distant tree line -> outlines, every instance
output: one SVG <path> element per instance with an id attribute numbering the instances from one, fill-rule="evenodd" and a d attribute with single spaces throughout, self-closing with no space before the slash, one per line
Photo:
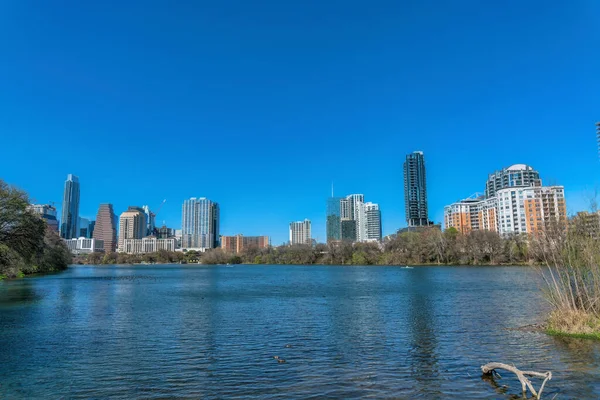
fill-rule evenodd
<path id="1" fill-rule="evenodd" d="M 29 210 L 29 199 L 26 193 L 0 180 L 0 279 L 21 276 L 28 274 L 56 271 L 66 269 L 71 262 L 71 255 L 66 246 L 57 233 L 48 229 L 45 221 Z"/>
<path id="2" fill-rule="evenodd" d="M 201 253 L 195 251 L 177 252 L 162 251 L 147 254 L 97 253 L 77 257 L 75 262 L 91 264 L 177 263 L 229 264 L 299 264 L 306 265 L 317 264 L 340 265 L 496 265 L 519 264 L 538 264 L 545 261 L 535 238 L 525 235 L 519 235 L 503 238 L 494 232 L 484 231 L 473 231 L 465 235 L 452 228 L 443 232 L 436 228 L 425 228 L 419 231 L 400 233 L 394 238 L 383 243 L 362 243 L 340 242 L 325 244 L 284 246 L 263 248 L 251 247 L 238 254 L 216 249 Z"/>

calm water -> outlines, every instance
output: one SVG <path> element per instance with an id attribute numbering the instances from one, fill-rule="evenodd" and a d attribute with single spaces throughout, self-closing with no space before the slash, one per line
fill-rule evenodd
<path id="1" fill-rule="evenodd" d="M 491 360 L 512 363 L 524 369 L 552 370 L 555 378 L 549 382 L 544 397 L 548 399 L 600 399 L 600 343 L 590 341 L 561 339 L 509 329 L 541 321 L 546 305 L 539 297 L 534 270 L 516 267 L 432 267 L 409 269 L 393 267 L 237 266 L 232 267 L 176 266 L 104 266 L 100 267 L 74 267 L 61 274 L 0 283 L 0 398 L 300 398 L 499 399 L 507 399 L 521 391 L 517 381 L 506 372 L 497 385 L 482 379 L 479 366 Z M 272 356 L 284 358 L 287 363 L 279 363 Z"/>

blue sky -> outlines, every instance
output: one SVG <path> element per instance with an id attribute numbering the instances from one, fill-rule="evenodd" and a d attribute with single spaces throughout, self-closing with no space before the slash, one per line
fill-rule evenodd
<path id="1" fill-rule="evenodd" d="M 94 217 L 100 202 L 112 202 L 118 214 L 129 205 L 157 205 L 168 199 L 157 219 L 179 228 L 184 198 L 205 196 L 221 204 L 221 234 L 270 235 L 275 245 L 287 239 L 289 221 L 312 219 L 314 238 L 325 240 L 325 203 L 334 181 L 336 195 L 364 192 L 366 200 L 381 204 L 384 235 L 404 225 L 402 166 L 404 155 L 418 149 L 425 152 L 428 177 L 430 218 L 441 222 L 444 205 L 483 190 L 488 172 L 516 163 L 529 163 L 539 170 L 546 183 L 565 185 L 569 212 L 586 208 L 586 198 L 598 185 L 599 164 L 594 123 L 600 119 L 600 3 L 594 0 L 485 2 L 479 1 L 262 1 L 174 2 L 162 1 L 42 2 L 10 0 L 0 2 L 0 124 L 1 178 L 24 189 L 38 202 L 61 202 L 64 180 L 69 172 L 81 177 L 81 216 Z"/>

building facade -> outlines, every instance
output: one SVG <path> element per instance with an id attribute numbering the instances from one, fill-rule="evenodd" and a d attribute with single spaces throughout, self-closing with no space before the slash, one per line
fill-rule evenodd
<path id="1" fill-rule="evenodd" d="M 429 225 L 427 196 L 426 173 L 424 154 L 419 150 L 407 155 L 403 166 L 404 172 L 404 182 L 405 210 L 406 220 L 409 227 L 421 226 L 425 226 Z"/>
<path id="2" fill-rule="evenodd" d="M 311 221 L 307 219 L 303 221 L 291 222 L 289 226 L 289 241 L 290 245 L 296 245 L 300 244 L 307 245 L 312 245 L 311 230 Z"/>
<path id="3" fill-rule="evenodd" d="M 117 241 L 117 237 L 116 233 L 117 231 L 115 222 L 116 218 L 112 204 L 105 203 L 100 205 L 97 213 L 96 220 L 92 236 L 95 240 L 103 240 L 105 252 L 114 252 L 116 249 Z"/>
<path id="4" fill-rule="evenodd" d="M 37 204 L 33 204 L 28 207 L 34 214 L 38 215 L 45 221 L 48 228 L 49 229 L 55 232 L 59 232 L 59 226 L 57 218 L 57 212 L 55 207 L 51 205 Z"/>
<path id="5" fill-rule="evenodd" d="M 141 208 L 143 209 L 146 216 L 146 221 L 147 227 L 146 232 L 146 236 L 150 236 L 155 234 L 155 227 L 156 229 L 155 221 L 155 217 L 156 215 L 150 210 L 148 205 L 145 205 Z"/>
<path id="6" fill-rule="evenodd" d="M 139 207 L 131 206 L 124 212 L 120 215 L 119 222 L 118 248 L 120 252 L 126 251 L 123 246 L 126 239 L 141 239 L 146 236 L 147 228 L 146 216 L 143 209 Z"/>
<path id="7" fill-rule="evenodd" d="M 65 239 L 78 238 L 78 222 L 79 214 L 80 188 L 79 179 L 76 175 L 69 174 L 65 182 L 62 206 L 62 211 L 60 225 L 60 236 Z"/>
<path id="8" fill-rule="evenodd" d="M 473 198 L 469 198 L 452 204 L 445 207 L 444 212 L 444 224 L 446 228 L 456 228 L 460 233 L 466 234 L 474 230 L 484 230 L 497 231 L 497 227 L 496 222 L 497 202 L 495 197 L 486 200 L 483 196 Z"/>
<path id="9" fill-rule="evenodd" d="M 189 200 L 185 200 L 182 207 L 182 247 L 185 248 L 211 249 L 219 246 L 219 236 L 220 212 L 218 203 L 214 202 L 205 198 L 190 198 Z"/>
<path id="10" fill-rule="evenodd" d="M 234 236 L 221 236 L 221 248 L 227 251 L 236 253 L 240 253 L 249 248 L 258 248 L 260 249 L 269 247 L 269 236 L 244 236 L 239 234 Z"/>
<path id="11" fill-rule="evenodd" d="M 513 187 L 526 186 L 541 186 L 541 181 L 539 172 L 535 170 L 531 166 L 524 164 L 514 164 L 512 166 L 496 171 L 488 176 L 485 189 L 485 197 L 488 198 L 495 196 L 496 192 L 502 189 Z"/>
<path id="12" fill-rule="evenodd" d="M 153 237 L 145 237 L 140 239 L 124 239 L 123 244 L 122 251 L 128 254 L 143 254 L 156 252 L 160 250 L 175 251 L 176 247 L 176 238 L 160 239 Z"/>
<path id="13" fill-rule="evenodd" d="M 342 198 L 336 197 L 332 197 L 327 199 L 326 230 L 327 242 L 337 241 L 341 240 L 341 211 L 340 207 Z"/>
<path id="14" fill-rule="evenodd" d="M 369 202 L 364 204 L 364 209 L 366 225 L 365 233 L 365 237 L 363 241 L 371 242 L 372 241 L 382 241 L 382 235 L 381 212 L 378 204 Z"/>
<path id="15" fill-rule="evenodd" d="M 79 237 L 81 238 L 63 239 L 63 240 L 72 254 L 87 254 L 95 252 L 105 252 L 104 243 L 102 240 L 98 240 L 91 238 Z"/>

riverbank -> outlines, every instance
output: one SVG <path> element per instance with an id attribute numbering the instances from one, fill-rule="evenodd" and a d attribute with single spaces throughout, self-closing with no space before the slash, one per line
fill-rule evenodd
<path id="1" fill-rule="evenodd" d="M 546 333 L 553 336 L 565 337 L 600 340 L 600 319 L 592 314 L 577 310 L 555 310 L 549 316 L 545 330 Z"/>

